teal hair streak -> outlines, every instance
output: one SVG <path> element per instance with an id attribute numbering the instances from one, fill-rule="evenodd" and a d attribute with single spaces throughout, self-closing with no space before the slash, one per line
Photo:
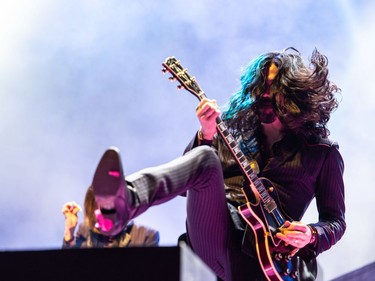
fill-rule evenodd
<path id="1" fill-rule="evenodd" d="M 255 129 L 254 124 L 251 124 L 248 119 L 251 111 L 250 108 L 253 102 L 254 91 L 259 86 L 264 84 L 264 69 L 266 64 L 273 55 L 271 52 L 260 56 L 253 60 L 243 69 L 243 73 L 240 80 L 241 82 L 241 87 L 239 91 L 233 94 L 223 109 L 222 119 L 227 123 L 229 129 L 238 142 L 241 149 L 244 154 L 250 156 L 255 154 L 259 149 L 257 140 L 254 135 L 255 133 Z"/>
<path id="2" fill-rule="evenodd" d="M 222 118 L 223 120 L 227 120 L 237 117 L 238 113 L 247 110 L 251 105 L 253 101 L 251 94 L 253 89 L 259 80 L 262 72 L 261 70 L 265 64 L 268 55 L 262 55 L 251 61 L 247 67 L 245 67 L 243 73 L 241 77 L 241 89 L 237 92 L 232 95 L 229 101 L 225 106 L 223 111 Z"/>

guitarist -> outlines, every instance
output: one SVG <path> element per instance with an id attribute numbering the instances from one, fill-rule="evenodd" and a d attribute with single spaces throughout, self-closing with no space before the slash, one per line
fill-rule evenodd
<path id="1" fill-rule="evenodd" d="M 341 92 L 339 88 L 328 80 L 327 58 L 316 50 L 312 54 L 310 62 L 313 68 L 308 68 L 303 62 L 299 52 L 292 47 L 282 52 L 271 52 L 254 59 L 245 70 L 241 78 L 241 89 L 233 95 L 222 113 L 222 117 L 233 136 L 238 140 L 244 154 L 257 160 L 260 171 L 259 175 L 272 181 L 273 187 L 276 191 L 279 205 L 290 218 L 275 236 L 296 249 L 307 249 L 307 258 L 314 259 L 317 255 L 330 248 L 342 237 L 346 228 L 345 217 L 343 170 L 343 161 L 338 149 L 338 145 L 328 140 L 329 131 L 326 125 L 332 112 L 338 105 L 334 93 Z M 243 184 L 243 176 L 227 147 L 217 136 L 215 120 L 218 115 L 218 106 L 215 100 L 203 99 L 197 107 L 197 116 L 201 125 L 196 138 L 188 149 L 197 145 L 207 144 L 216 149 L 223 167 L 226 193 L 235 228 L 238 229 L 236 251 L 229 251 L 232 262 L 233 280 L 262 280 L 260 267 L 254 247 L 254 235 L 239 216 L 236 207 L 247 202 L 241 189 Z M 314 197 L 319 211 L 318 222 L 308 224 L 300 220 Z M 314 276 L 306 276 L 304 280 L 314 280 Z M 242 239 L 242 231 L 246 236 Z"/>
<path id="2" fill-rule="evenodd" d="M 335 95 L 341 90 L 328 80 L 327 58 L 316 50 L 312 53 L 309 66 L 304 63 L 299 52 L 291 47 L 281 52 L 268 52 L 251 61 L 241 77 L 241 89 L 233 94 L 222 114 L 215 100 L 203 98 L 195 111 L 201 127 L 187 148 L 183 156 L 163 165 L 142 170 L 124 178 L 119 151 L 115 148 L 108 149 L 101 159 L 94 175 L 93 188 L 96 202 L 103 216 L 103 220 L 110 222 L 111 228 L 98 226 L 98 230 L 104 235 L 115 235 L 123 224 L 144 212 L 152 205 L 157 205 L 187 192 L 187 238 L 190 246 L 215 273 L 221 279 L 226 281 L 279 280 L 314 280 L 316 273 L 314 266 L 308 267 L 317 255 L 328 249 L 342 238 L 346 227 L 345 218 L 343 171 L 343 161 L 336 145 L 327 139 L 329 132 L 326 126 L 331 114 L 338 104 Z M 259 258 L 255 242 L 260 240 L 239 214 L 238 207 L 249 201 L 256 203 L 257 194 L 245 178 L 237 162 L 229 151 L 227 145 L 218 137 L 216 122 L 220 115 L 248 159 L 256 159 L 259 169 L 259 177 L 267 178 L 272 184 L 270 191 L 286 219 L 285 223 L 272 234 L 284 247 L 291 247 L 303 255 L 304 263 L 297 265 L 298 273 L 296 277 L 289 275 L 280 279 L 271 279 Z M 303 215 L 314 197 L 319 211 L 317 222 L 303 222 Z M 241 192 L 248 189 L 255 192 Z"/>

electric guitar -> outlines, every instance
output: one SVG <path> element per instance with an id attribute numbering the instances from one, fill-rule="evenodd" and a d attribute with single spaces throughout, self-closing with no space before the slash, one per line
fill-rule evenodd
<path id="1" fill-rule="evenodd" d="M 310 259 L 304 249 L 299 249 L 285 244 L 282 240 L 278 239 L 275 235 L 287 220 L 292 221 L 282 211 L 278 206 L 276 193 L 270 181 L 264 178 L 259 178 L 254 170 L 257 170 L 256 162 L 250 161 L 245 157 L 236 141 L 227 128 L 219 116 L 216 120 L 217 126 L 217 130 L 236 161 L 240 167 L 247 183 L 242 189 L 247 200 L 246 204 L 239 206 L 238 210 L 240 214 L 253 231 L 255 242 L 255 246 L 259 262 L 267 280 L 272 281 L 312 281 L 316 279 L 317 271 L 316 259 Z M 207 97 L 199 86 L 194 77 L 190 76 L 177 59 L 173 57 L 168 57 L 163 64 L 163 72 L 168 72 L 172 75 L 171 80 L 178 80 L 180 84 L 176 87 L 180 89 L 185 89 L 195 96 L 200 100 Z"/>

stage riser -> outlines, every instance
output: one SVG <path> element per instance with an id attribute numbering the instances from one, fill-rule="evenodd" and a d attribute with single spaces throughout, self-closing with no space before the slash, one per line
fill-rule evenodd
<path id="1" fill-rule="evenodd" d="M 64 281 L 106 280 L 111 281 L 121 280 L 134 281 L 140 280 L 155 281 L 187 281 L 189 280 L 200 281 L 216 280 L 216 278 L 204 263 L 195 255 L 191 251 L 187 246 L 182 247 L 129 248 L 105 249 L 83 249 L 28 251 L 14 251 L 0 252 L 0 266 L 1 270 L 0 277 L 2 281 L 29 281 L 33 280 Z"/>

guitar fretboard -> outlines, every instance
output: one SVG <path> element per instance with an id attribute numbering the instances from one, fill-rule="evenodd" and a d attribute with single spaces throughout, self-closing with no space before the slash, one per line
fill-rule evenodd
<path id="1" fill-rule="evenodd" d="M 236 140 L 233 136 L 229 131 L 223 120 L 218 116 L 216 120 L 217 125 L 217 129 L 219 133 L 227 145 L 232 155 L 236 161 L 239 165 L 243 173 L 247 178 L 249 182 L 253 183 L 257 190 L 266 210 L 270 213 L 274 211 L 277 207 L 276 203 L 270 195 L 264 185 L 255 172 L 252 168 L 248 160 L 243 153 L 238 144 Z M 195 81 L 195 79 L 193 79 L 190 85 L 194 88 L 196 95 L 200 101 L 205 98 L 207 98 L 206 94 L 202 91 Z M 187 75 L 187 70 L 183 70 L 179 72 L 179 76 L 183 75 Z"/>
<path id="2" fill-rule="evenodd" d="M 217 128 L 220 134 L 227 145 L 233 156 L 250 183 L 253 183 L 257 190 L 266 210 L 271 213 L 277 206 L 275 202 L 266 189 L 262 182 L 258 177 L 254 170 L 251 166 L 250 163 L 243 153 L 239 146 L 237 142 L 228 130 L 224 122 L 219 118 L 217 118 Z"/>

